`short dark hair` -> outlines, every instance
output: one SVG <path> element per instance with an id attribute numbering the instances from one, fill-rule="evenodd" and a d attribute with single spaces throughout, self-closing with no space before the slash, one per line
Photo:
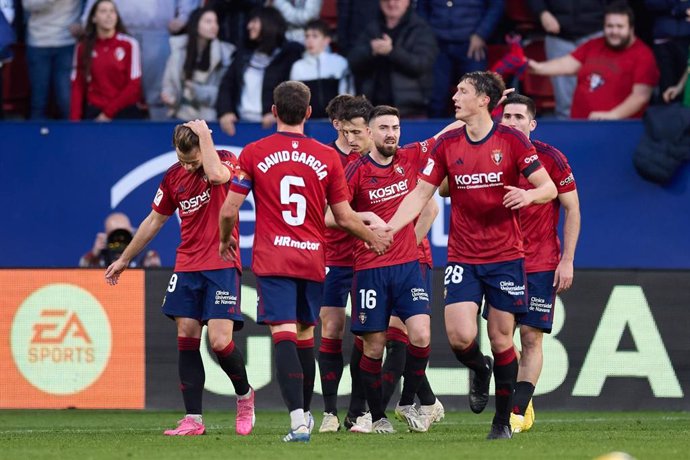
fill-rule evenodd
<path id="1" fill-rule="evenodd" d="M 274 88 L 273 94 L 273 98 L 277 113 L 278 118 L 284 123 L 291 126 L 295 126 L 300 124 L 305 120 L 311 97 L 311 93 L 308 87 L 304 83 L 297 81 L 284 81 Z"/>
<path id="2" fill-rule="evenodd" d="M 619 15 L 626 15 L 628 18 L 630 27 L 634 27 L 635 21 L 634 11 L 633 10 L 626 1 L 617 1 L 610 4 L 605 8 L 604 13 L 604 18 L 608 15 L 612 14 Z"/>
<path id="3" fill-rule="evenodd" d="M 304 27 L 305 31 L 310 30 L 315 30 L 319 32 L 323 35 L 327 37 L 331 37 L 331 30 L 327 23 L 320 19 L 314 19 L 309 21 L 308 21 Z"/>
<path id="4" fill-rule="evenodd" d="M 392 115 L 400 118 L 400 114 L 399 110 L 395 107 L 387 105 L 379 105 L 374 107 L 372 111 L 370 112 L 369 117 L 369 122 L 379 117 L 388 115 Z"/>
<path id="5" fill-rule="evenodd" d="M 174 129 L 173 138 L 173 146 L 181 153 L 186 155 L 192 153 L 193 150 L 199 148 L 199 138 L 192 130 L 192 129 L 182 124 L 178 124 Z"/>
<path id="6" fill-rule="evenodd" d="M 489 97 L 490 99 L 487 111 L 492 112 L 500 100 L 505 90 L 505 85 L 501 76 L 495 72 L 489 71 L 475 71 L 464 74 L 460 79 L 460 82 L 467 81 L 473 86 L 478 94 L 483 94 Z"/>
<path id="7" fill-rule="evenodd" d="M 368 99 L 363 94 L 352 98 L 344 103 L 339 119 L 345 121 L 350 121 L 360 117 L 364 119 L 365 123 L 369 123 L 370 115 L 374 107 Z"/>
<path id="8" fill-rule="evenodd" d="M 346 102 L 353 98 L 354 96 L 347 94 L 342 94 L 337 96 L 330 100 L 325 109 L 328 116 L 331 121 L 341 118 L 342 109 Z"/>
<path id="9" fill-rule="evenodd" d="M 524 95 L 516 93 L 511 93 L 502 104 L 504 108 L 507 104 L 517 104 L 526 105 L 528 113 L 532 119 L 536 118 L 536 105 L 533 99 Z"/>

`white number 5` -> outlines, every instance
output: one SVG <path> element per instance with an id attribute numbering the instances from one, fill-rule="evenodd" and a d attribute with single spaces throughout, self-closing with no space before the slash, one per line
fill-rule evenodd
<path id="1" fill-rule="evenodd" d="M 293 203 L 296 205 L 296 215 L 292 215 L 292 211 L 282 211 L 282 216 L 285 222 L 291 226 L 298 226 L 303 224 L 306 216 L 306 199 L 303 195 L 296 193 L 291 193 L 290 189 L 291 186 L 300 187 L 304 187 L 305 183 L 302 177 L 288 175 L 283 177 L 280 183 L 280 193 L 281 203 L 285 205 L 289 205 Z"/>

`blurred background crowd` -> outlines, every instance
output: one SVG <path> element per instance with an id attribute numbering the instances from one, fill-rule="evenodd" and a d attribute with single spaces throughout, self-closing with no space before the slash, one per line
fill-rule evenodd
<path id="1" fill-rule="evenodd" d="M 196 118 L 219 122 L 226 133 L 233 135 L 237 121 L 259 122 L 267 128 L 274 123 L 270 110 L 272 88 L 287 79 L 302 80 L 312 89 L 314 117 L 323 119 L 327 102 L 337 94 L 364 94 L 374 103 L 398 106 L 404 118 L 442 118 L 452 116 L 451 96 L 459 76 L 468 71 L 492 69 L 504 76 L 506 84 L 535 99 L 539 115 L 568 119 L 613 119 L 640 118 L 649 105 L 690 101 L 690 91 L 685 91 L 690 41 L 690 2 L 683 0 L 606 1 L 600 0 L 135 0 L 0 0 L 0 113 L 7 119 L 57 119 L 109 121 L 115 119 L 185 120 Z"/>

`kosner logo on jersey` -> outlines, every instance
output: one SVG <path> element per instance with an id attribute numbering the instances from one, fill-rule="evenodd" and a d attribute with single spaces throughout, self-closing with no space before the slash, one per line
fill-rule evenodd
<path id="1" fill-rule="evenodd" d="M 376 203 L 390 199 L 397 196 L 406 194 L 409 191 L 408 186 L 408 180 L 406 179 L 397 183 L 369 191 L 369 196 L 371 203 Z"/>

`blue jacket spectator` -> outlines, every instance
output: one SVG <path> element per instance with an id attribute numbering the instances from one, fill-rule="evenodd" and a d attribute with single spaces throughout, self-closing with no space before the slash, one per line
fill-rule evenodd
<path id="1" fill-rule="evenodd" d="M 421 17 L 427 21 L 433 30 L 438 42 L 439 54 L 433 69 L 434 86 L 429 111 L 430 117 L 443 117 L 451 115 L 449 88 L 466 72 L 486 70 L 487 66 L 486 51 L 486 42 L 492 34 L 503 15 L 504 0 L 467 0 L 457 1 L 435 0 L 417 0 L 417 11 Z"/>

